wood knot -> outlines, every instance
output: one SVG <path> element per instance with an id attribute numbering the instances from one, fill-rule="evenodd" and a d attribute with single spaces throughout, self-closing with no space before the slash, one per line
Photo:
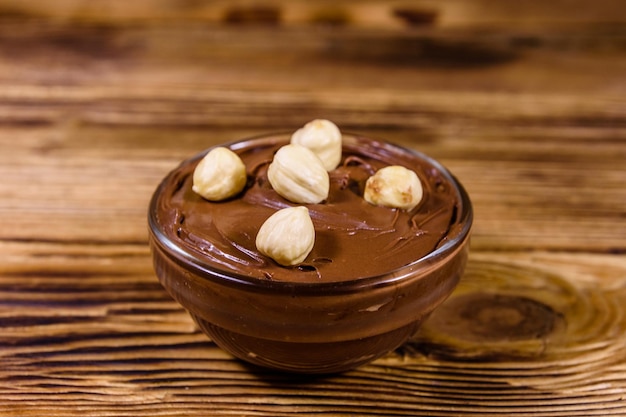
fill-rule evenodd
<path id="1" fill-rule="evenodd" d="M 615 303 L 615 292 L 602 290 L 584 283 L 577 285 L 559 275 L 533 268 L 526 268 L 518 264 L 507 264 L 489 261 L 474 260 L 469 262 L 463 279 L 451 297 L 435 310 L 419 331 L 403 349 L 403 354 L 418 353 L 432 357 L 457 360 L 504 362 L 542 358 L 550 363 L 554 361 L 576 361 L 593 360 L 595 364 L 598 357 L 604 357 L 608 361 L 623 360 L 623 355 L 616 356 L 614 352 L 623 349 L 623 345 L 615 341 L 626 329 L 622 302 Z"/>
<path id="2" fill-rule="evenodd" d="M 233 6 L 225 11 L 223 19 L 224 22 L 230 24 L 242 24 L 265 25 L 276 25 L 280 23 L 281 19 L 281 10 L 277 7 L 269 5 L 252 5 L 248 6 Z"/>
<path id="3" fill-rule="evenodd" d="M 560 316 L 550 307 L 540 302 L 527 297 L 484 293 L 474 293 L 456 297 L 445 307 L 445 317 L 440 315 L 440 330 L 446 332 L 453 332 L 456 336 L 466 340 L 477 341 L 481 340 L 485 341 L 539 339 L 547 336 L 553 331 Z"/>
<path id="4" fill-rule="evenodd" d="M 411 7 L 397 7 L 393 9 L 393 15 L 402 20 L 409 26 L 430 26 L 435 24 L 439 14 L 437 10 Z"/>
<path id="5" fill-rule="evenodd" d="M 310 19 L 312 23 L 325 26 L 343 26 L 347 25 L 350 21 L 350 16 L 347 10 L 342 8 L 334 7 L 329 7 L 315 11 Z"/>

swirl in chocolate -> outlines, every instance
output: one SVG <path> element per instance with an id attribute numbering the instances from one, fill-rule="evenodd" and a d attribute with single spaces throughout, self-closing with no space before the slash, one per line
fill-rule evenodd
<path id="1" fill-rule="evenodd" d="M 315 246 L 303 263 L 293 267 L 285 267 L 262 255 L 255 248 L 256 233 L 263 222 L 278 209 L 296 205 L 281 197 L 270 186 L 266 173 L 274 153 L 289 141 L 289 135 L 276 135 L 234 143 L 228 146 L 240 156 L 246 166 L 248 182 L 244 190 L 234 198 L 219 202 L 207 201 L 192 191 L 192 174 L 202 154 L 184 162 L 164 179 L 156 206 L 156 219 L 167 238 L 211 268 L 239 276 L 280 281 L 303 282 L 336 282 L 370 277 L 394 271 L 429 254 L 453 236 L 459 230 L 457 215 L 461 210 L 461 199 L 452 183 L 453 179 L 445 169 L 427 157 L 394 145 L 366 138 L 344 134 L 342 159 L 340 165 L 330 172 L 330 191 L 328 199 L 318 204 L 307 204 L 316 232 Z M 363 192 L 367 178 L 381 168 L 389 165 L 401 165 L 415 171 L 422 183 L 424 194 L 421 203 L 410 211 L 374 206 L 363 200 Z"/>

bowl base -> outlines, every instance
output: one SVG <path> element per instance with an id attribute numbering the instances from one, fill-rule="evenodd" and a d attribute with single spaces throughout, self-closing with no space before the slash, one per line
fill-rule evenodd
<path id="1" fill-rule="evenodd" d="M 259 366 L 290 372 L 313 374 L 324 374 L 341 372 L 358 367 L 396 349 L 411 337 L 417 330 L 421 324 L 421 320 L 384 334 L 355 340 L 315 343 L 289 342 L 264 339 L 232 332 L 207 322 L 201 318 L 192 314 L 193 318 L 203 332 L 209 336 L 219 347 L 238 358 Z"/>

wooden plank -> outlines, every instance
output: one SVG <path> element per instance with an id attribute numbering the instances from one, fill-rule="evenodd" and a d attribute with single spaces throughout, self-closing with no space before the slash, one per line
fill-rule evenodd
<path id="1" fill-rule="evenodd" d="M 608 255 L 551 254 L 546 252 L 505 254 L 484 252 L 473 254 L 464 282 L 412 342 L 374 363 L 342 375 L 307 379 L 251 368 L 229 357 L 196 330 L 190 318 L 164 293 L 151 273 L 149 255 L 143 246 L 5 243 L 0 308 L 1 337 L 0 410 L 6 416 L 26 415 L 44 410 L 52 416 L 71 416 L 88 410 L 91 415 L 187 415 L 248 413 L 252 415 L 306 413 L 377 415 L 522 414 L 546 415 L 622 415 L 626 410 L 623 398 L 626 388 L 625 347 L 626 266 L 623 257 Z M 471 316 L 460 316 L 459 304 L 473 308 Z M 495 314 L 501 317 L 500 321 L 484 321 Z M 463 319 L 461 332 L 453 320 Z M 506 297 L 507 304 L 492 301 Z M 600 265 L 605 275 L 595 275 Z"/>
<path id="2" fill-rule="evenodd" d="M 469 94 L 467 111 L 461 103 L 465 97 L 433 93 L 416 98 L 371 92 L 372 99 L 346 113 L 332 111 L 341 127 L 394 141 L 429 154 L 443 162 L 458 176 L 470 192 L 476 211 L 473 246 L 478 249 L 506 250 L 528 248 L 601 252 L 623 252 L 625 247 L 626 219 L 624 215 L 626 192 L 624 188 L 626 148 L 625 131 L 617 121 L 580 128 L 577 114 L 596 114 L 596 118 L 612 117 L 613 107 L 589 99 L 586 106 L 572 106 L 565 100 L 544 100 L 543 113 L 537 110 L 528 111 L 525 103 L 511 102 L 502 116 L 493 116 L 488 109 L 496 107 L 501 98 Z M 151 127 L 162 122 L 168 112 L 175 119 L 177 103 L 164 105 L 158 114 L 125 113 L 123 104 L 117 104 L 120 117 L 140 121 L 136 123 L 97 119 L 103 110 L 100 105 L 81 98 L 76 103 L 78 121 L 39 128 L 10 127 L 1 129 L 4 146 L 12 146 L 12 151 L 1 156 L 0 173 L 5 180 L 0 186 L 3 239 L 144 242 L 146 237 L 145 216 L 150 195 L 162 177 L 181 160 L 212 145 L 259 133 L 255 121 L 246 129 L 231 130 L 226 126 L 218 126 L 200 126 L 178 119 L 179 126 Z M 240 102 L 229 93 L 196 97 L 207 109 L 229 100 L 233 104 L 227 113 L 241 120 L 252 105 L 264 110 L 262 98 L 249 95 L 246 102 Z M 418 109 L 414 117 L 433 118 L 432 122 L 422 122 L 415 126 L 403 122 L 415 107 L 429 107 L 436 115 L 425 116 Z M 265 119 L 297 128 L 308 111 L 292 112 L 279 119 Z M 309 98 L 325 108 L 331 108 L 342 95 L 326 93 Z M 26 99 L 49 108 L 62 96 L 62 91 L 50 99 L 36 94 Z M 290 103 L 303 99 L 303 95 L 283 93 L 277 108 L 291 108 Z M 393 125 L 394 114 L 398 115 L 395 127 L 362 124 L 358 120 L 380 120 Z M 550 112 L 563 121 L 555 125 Z M 446 119 L 449 123 L 437 124 L 433 119 Z M 360 118 L 353 118 L 352 112 L 360 113 Z M 266 132 L 279 127 L 268 126 Z"/>
<path id="3" fill-rule="evenodd" d="M 43 2 L 36 0 L 1 0 L 0 11 L 10 17 L 55 19 L 60 21 L 116 24 L 125 23 L 160 24 L 179 21 L 187 21 L 217 24 L 224 23 L 281 25 L 348 25 L 396 29 L 411 25 L 436 25 L 449 26 L 497 24 L 512 25 L 563 24 L 578 24 L 590 22 L 624 22 L 623 5 L 619 0 L 602 0 L 591 3 L 569 0 L 560 2 L 558 7 L 539 0 L 531 0 L 521 3 L 509 0 L 495 3 L 484 0 L 455 0 L 443 2 L 422 2 L 359 0 L 321 0 L 313 3 L 302 0 L 256 2 L 219 0 L 208 2 L 187 1 L 183 2 L 165 2 L 157 0 L 136 0 L 132 2 L 114 0 L 103 3 L 78 2 L 71 0 L 58 0 L 54 2 Z"/>
<path id="4" fill-rule="evenodd" d="M 26 26 L 18 20 L 0 23 L 0 51 L 11 59 L 0 61 L 0 75 L 18 91 L 26 85 L 41 87 L 46 92 L 61 87 L 88 85 L 92 88 L 151 88 L 156 86 L 176 95 L 178 88 L 201 93 L 207 89 L 264 91 L 283 90 L 314 91 L 332 88 L 391 89 L 407 93 L 413 90 L 440 90 L 498 92 L 602 92 L 619 91 L 619 82 L 626 66 L 623 25 L 562 28 L 553 26 L 513 29 L 506 26 L 483 29 L 471 27 L 451 28 L 428 28 L 411 31 L 388 32 L 365 28 L 241 27 L 222 26 L 122 27 L 74 26 L 41 21 Z"/>

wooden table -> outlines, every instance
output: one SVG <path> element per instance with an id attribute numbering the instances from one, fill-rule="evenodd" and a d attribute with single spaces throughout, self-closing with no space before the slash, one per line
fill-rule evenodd
<path id="1" fill-rule="evenodd" d="M 454 1 L 437 3 L 356 1 L 286 2 L 166 2 L 154 0 L 97 2 L 0 0 L 0 416 L 14 416 L 377 415 L 625 416 L 626 408 L 626 9 L 621 1 L 514 2 Z M 408 344 L 369 365 L 337 376 L 306 378 L 251 368 L 227 355 L 196 329 L 188 315 L 165 293 L 153 273 L 147 241 L 146 205 L 157 183 L 179 161 L 211 145 L 269 131 L 294 129 L 317 116 L 334 120 L 342 129 L 380 137 L 420 150 L 442 161 L 467 187 L 475 208 L 472 250 L 466 276 L 456 291 Z"/>

